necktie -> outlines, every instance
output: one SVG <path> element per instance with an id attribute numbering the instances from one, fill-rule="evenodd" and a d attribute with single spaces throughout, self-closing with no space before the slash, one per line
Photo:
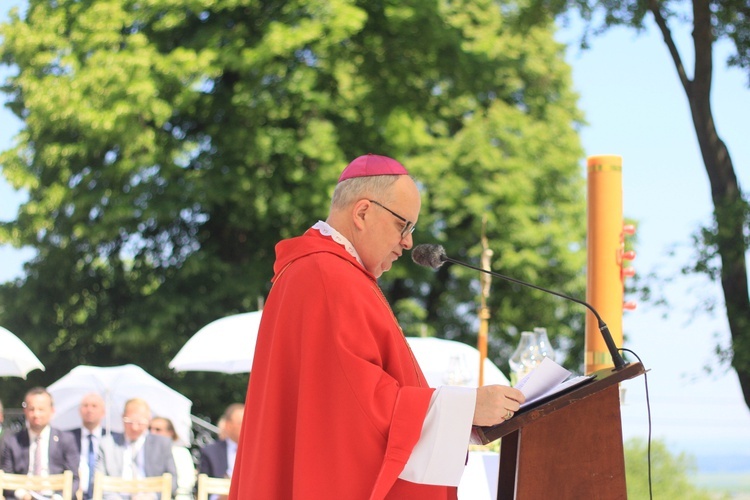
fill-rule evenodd
<path id="1" fill-rule="evenodd" d="M 88 456 L 89 478 L 87 493 L 86 497 L 90 498 L 93 492 L 93 481 L 95 472 L 96 460 L 96 454 L 94 448 L 93 435 L 89 433 L 88 438 L 89 442 L 88 447 Z"/>
<path id="2" fill-rule="evenodd" d="M 41 440 L 41 436 L 37 435 L 35 438 L 35 447 L 33 469 L 33 475 L 40 476 L 42 472 L 42 461 Z"/>
<path id="3" fill-rule="evenodd" d="M 135 443 L 130 445 L 131 455 L 131 464 L 132 478 L 135 479 L 140 477 L 138 469 L 138 449 Z"/>

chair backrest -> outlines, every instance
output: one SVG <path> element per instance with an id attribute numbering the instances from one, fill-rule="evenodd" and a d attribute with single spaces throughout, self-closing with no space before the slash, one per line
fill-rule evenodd
<path id="1" fill-rule="evenodd" d="M 5 472 L 0 469 L 0 498 L 5 498 L 1 496 L 3 490 L 10 490 L 23 489 L 31 491 L 46 492 L 54 491 L 61 492 L 63 500 L 71 500 L 73 497 L 73 471 L 65 471 L 61 474 L 45 476 L 35 476 L 24 474 L 14 474 Z"/>
<path id="2" fill-rule="evenodd" d="M 161 476 L 131 479 L 125 479 L 120 477 L 106 476 L 100 471 L 95 473 L 92 496 L 92 500 L 102 500 L 104 493 L 108 492 L 125 493 L 130 494 L 152 492 L 160 494 L 162 500 L 167 500 L 171 498 L 172 486 L 172 475 L 169 473 L 165 473 Z"/>
<path id="3" fill-rule="evenodd" d="M 210 494 L 224 495 L 228 495 L 230 487 L 231 479 L 227 478 L 216 478 L 210 477 L 204 473 L 198 475 L 196 500 L 208 500 Z"/>

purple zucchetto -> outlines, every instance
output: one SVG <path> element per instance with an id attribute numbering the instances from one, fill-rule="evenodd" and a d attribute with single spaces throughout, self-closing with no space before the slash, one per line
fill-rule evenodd
<path id="1" fill-rule="evenodd" d="M 343 171 L 338 181 L 339 183 L 345 180 L 353 178 L 362 177 L 386 175 L 409 175 L 405 167 L 397 161 L 391 158 L 385 156 L 370 154 L 372 153 L 358 157 L 350 162 Z"/>

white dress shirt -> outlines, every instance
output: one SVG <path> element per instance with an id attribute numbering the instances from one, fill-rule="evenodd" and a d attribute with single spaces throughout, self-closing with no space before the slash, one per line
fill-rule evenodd
<path id="1" fill-rule="evenodd" d="M 29 465 L 28 474 L 33 476 L 34 472 L 35 457 L 37 447 L 36 438 L 38 434 L 41 438 L 38 445 L 41 449 L 41 476 L 49 476 L 49 449 L 50 427 L 46 426 L 39 434 L 35 433 L 28 428 L 28 432 L 30 441 L 29 454 Z"/>
<path id="2" fill-rule="evenodd" d="M 238 444 L 231 440 L 232 439 L 226 438 L 227 450 L 227 469 L 226 473 L 227 477 L 231 478 L 238 448 Z"/>
<path id="3" fill-rule="evenodd" d="M 91 431 L 84 427 L 81 428 L 81 449 L 79 464 L 79 474 L 80 486 L 83 492 L 88 492 L 90 477 L 96 472 L 89 470 L 88 460 L 89 446 L 89 436 L 92 436 L 94 452 L 97 455 L 103 433 L 101 426 L 97 426 Z"/>
<path id="4" fill-rule="evenodd" d="M 145 461 L 144 448 L 147 432 L 145 432 L 135 441 L 125 440 L 126 446 L 123 455 L 123 466 L 122 477 L 126 479 L 141 478 L 146 477 L 145 472 Z"/>

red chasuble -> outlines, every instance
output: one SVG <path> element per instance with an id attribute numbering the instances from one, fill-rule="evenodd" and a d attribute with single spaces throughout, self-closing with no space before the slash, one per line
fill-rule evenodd
<path id="1" fill-rule="evenodd" d="M 329 500 L 403 499 L 456 499 L 456 488 L 417 484 L 397 479 L 419 437 L 432 393 L 373 275 L 364 269 L 341 245 L 311 229 L 305 235 L 278 243 L 274 282 L 263 312 L 246 400 L 241 436 L 232 477 L 230 500 L 324 499 Z"/>

